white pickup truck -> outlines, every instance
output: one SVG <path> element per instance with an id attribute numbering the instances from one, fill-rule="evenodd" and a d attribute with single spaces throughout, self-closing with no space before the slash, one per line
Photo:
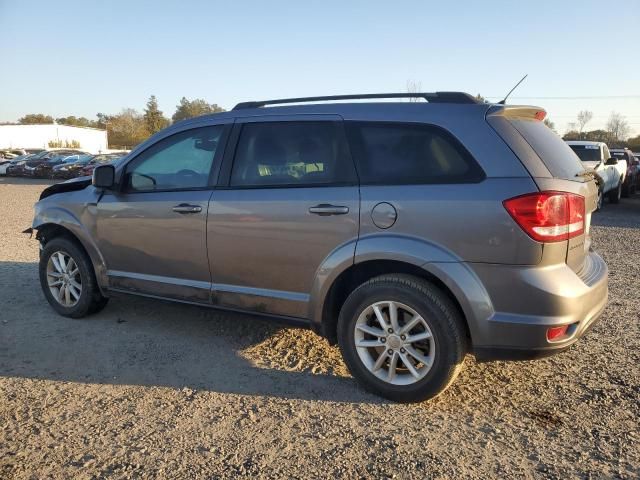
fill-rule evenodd
<path id="1" fill-rule="evenodd" d="M 566 142 L 580 159 L 585 169 L 594 171 L 601 178 L 598 200 L 598 209 L 602 207 L 603 199 L 606 194 L 610 202 L 615 204 L 619 203 L 622 193 L 623 184 L 627 173 L 627 166 L 626 161 L 612 156 L 607 145 L 603 142 L 587 141 L 568 141 Z"/>

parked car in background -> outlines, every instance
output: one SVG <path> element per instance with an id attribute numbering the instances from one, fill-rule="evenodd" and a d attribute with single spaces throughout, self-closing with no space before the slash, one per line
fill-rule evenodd
<path id="1" fill-rule="evenodd" d="M 53 166 L 63 163 L 65 158 L 74 155 L 83 155 L 88 154 L 88 152 L 76 149 L 54 149 L 43 152 L 28 160 L 24 167 L 24 174 L 29 176 L 40 177 L 46 177 L 50 175 Z"/>
<path id="2" fill-rule="evenodd" d="M 605 143 L 592 141 L 568 141 L 566 142 L 582 162 L 585 169 L 595 172 L 599 178 L 598 209 L 602 207 L 604 196 L 606 195 L 612 204 L 619 203 L 622 193 L 622 188 L 626 171 L 626 165 L 621 169 L 616 158 L 612 156 L 608 147 Z"/>
<path id="3" fill-rule="evenodd" d="M 117 153 L 97 155 L 85 166 L 82 169 L 77 176 L 88 176 L 92 175 L 93 171 L 98 165 L 105 164 L 115 164 L 126 155 L 126 151 L 122 153 Z"/>
<path id="4" fill-rule="evenodd" d="M 423 97 L 428 103 L 397 102 L 316 104 L 321 100 L 388 98 L 390 94 L 290 99 L 239 104 L 231 111 L 178 122 L 142 144 L 116 165 L 98 165 L 92 176 L 50 186 L 41 193 L 32 226 L 40 243 L 39 280 L 48 303 L 61 315 L 78 318 L 100 311 L 112 294 L 127 293 L 281 318 L 310 328 L 339 346 L 348 369 L 364 387 L 394 401 L 409 402 L 435 397 L 454 381 L 468 352 L 482 360 L 534 358 L 564 351 L 581 338 L 597 320 L 607 304 L 607 265 L 591 247 L 590 220 L 599 196 L 596 183 L 567 145 L 542 122 L 546 113 L 541 108 L 486 104 L 463 92 L 392 94 L 392 98 Z M 307 104 L 265 107 L 295 101 Z"/>
<path id="5" fill-rule="evenodd" d="M 14 168 L 19 165 L 25 166 L 24 165 L 27 159 L 32 158 L 35 154 L 24 154 L 26 155 L 21 155 L 12 159 L 13 160 L 8 160 L 0 161 L 0 175 L 8 175 L 10 174 L 9 170 Z"/>
<path id="6" fill-rule="evenodd" d="M 63 162 L 52 167 L 50 177 L 56 179 L 64 179 L 75 178 L 80 172 L 95 156 L 90 154 L 84 155 L 73 155 L 65 158 Z"/>
<path id="7" fill-rule="evenodd" d="M 638 161 L 633 154 L 633 152 L 627 148 L 620 149 L 611 149 L 610 151 L 612 156 L 618 159 L 621 169 L 623 162 L 626 166 L 625 182 L 623 183 L 622 196 L 627 197 L 637 192 L 639 186 Z"/>

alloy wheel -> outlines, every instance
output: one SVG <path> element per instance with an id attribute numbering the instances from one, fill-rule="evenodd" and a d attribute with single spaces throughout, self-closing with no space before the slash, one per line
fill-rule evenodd
<path id="1" fill-rule="evenodd" d="M 72 307 L 78 303 L 82 292 L 82 280 L 78 266 L 73 258 L 67 253 L 63 251 L 55 251 L 49 258 L 47 265 L 47 284 L 52 295 L 58 303 L 65 307 Z"/>
<path id="2" fill-rule="evenodd" d="M 396 301 L 381 301 L 373 304 L 364 309 L 356 322 L 354 330 L 354 340 L 357 353 L 364 366 L 374 375 L 381 380 L 394 385 L 410 385 L 422 379 L 432 368 L 436 352 L 433 335 L 425 319 L 411 307 Z"/>

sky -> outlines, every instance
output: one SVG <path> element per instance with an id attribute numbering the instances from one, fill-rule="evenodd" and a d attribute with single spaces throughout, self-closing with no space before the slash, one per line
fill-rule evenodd
<path id="1" fill-rule="evenodd" d="M 625 115 L 635 136 L 640 132 L 640 1 L 480 1 L 292 1 L 279 0 L 259 1 L 163 1 L 112 0 L 103 2 L 71 1 L 0 0 L 0 121 L 14 121 L 28 113 L 42 113 L 58 117 L 73 115 L 94 118 L 97 112 L 112 114 L 128 107 L 142 111 L 150 94 L 156 95 L 161 109 L 170 118 L 181 97 L 202 98 L 228 109 L 240 101 L 301 96 L 406 91 L 408 80 L 418 83 L 423 91 L 460 90 L 498 100 L 526 73 L 529 78 L 510 96 L 509 104 L 533 104 L 545 108 L 561 134 L 580 110 L 591 110 L 595 116 L 586 129 L 602 128 L 612 110 Z"/>

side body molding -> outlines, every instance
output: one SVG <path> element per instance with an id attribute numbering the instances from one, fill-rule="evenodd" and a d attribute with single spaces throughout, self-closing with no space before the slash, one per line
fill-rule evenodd
<path id="1" fill-rule="evenodd" d="M 467 320 L 472 338 L 478 329 L 478 323 L 485 321 L 492 316 L 494 310 L 489 296 L 474 272 L 460 259 L 439 245 L 409 236 L 389 234 L 376 234 L 362 237 L 358 240 L 353 257 L 349 255 L 353 250 L 353 246 L 345 245 L 333 251 L 325 260 L 317 271 L 310 297 L 308 317 L 314 330 L 321 333 L 323 318 L 323 307 L 331 287 L 337 278 L 350 267 L 368 261 L 383 260 L 398 261 L 422 268 L 445 284 L 453 294 L 460 305 Z"/>

